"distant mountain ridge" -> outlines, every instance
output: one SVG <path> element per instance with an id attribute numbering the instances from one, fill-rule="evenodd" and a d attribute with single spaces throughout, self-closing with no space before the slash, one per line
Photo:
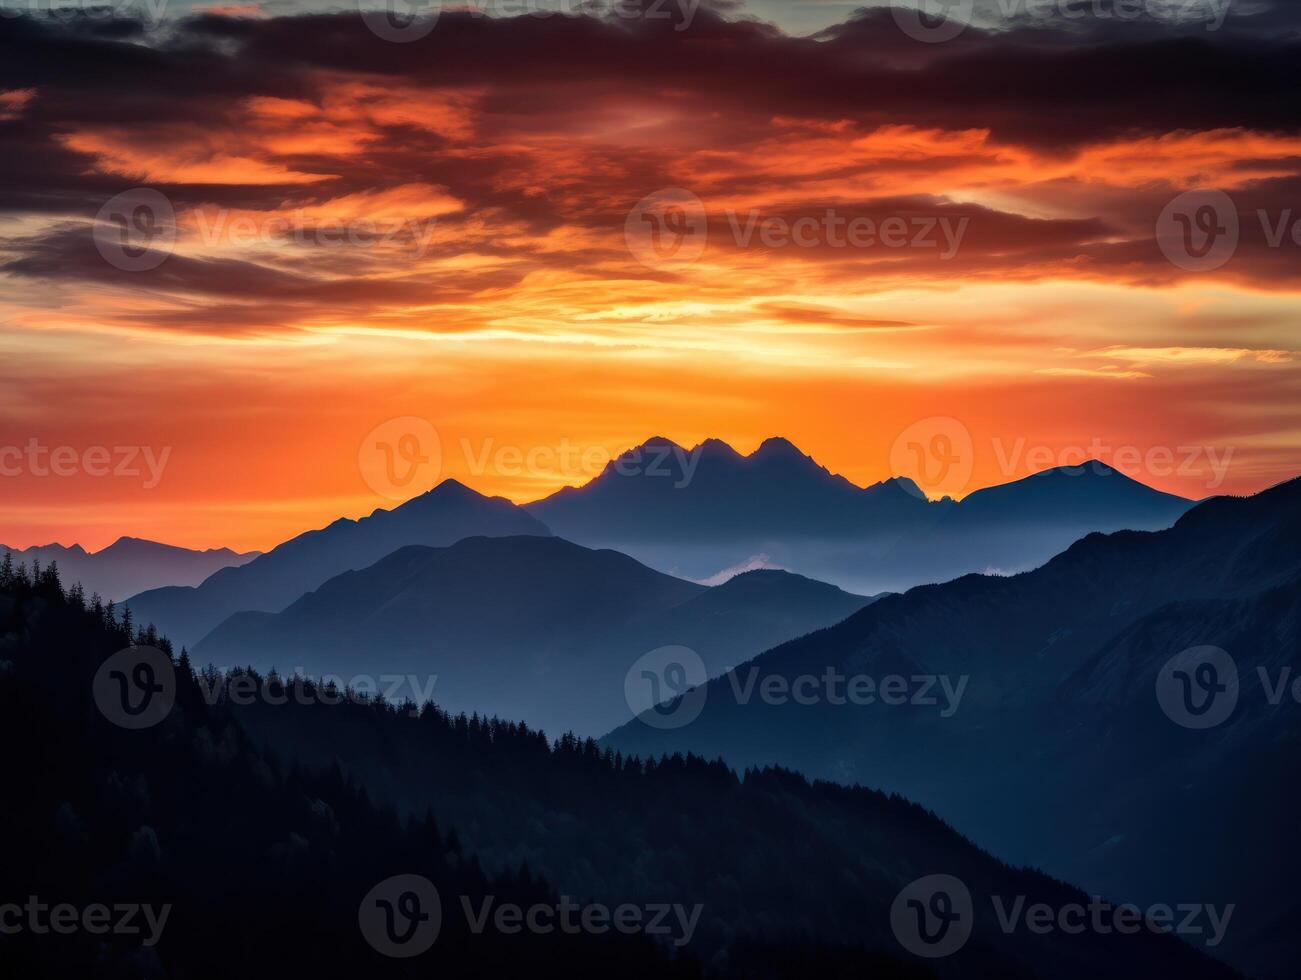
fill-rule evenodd
<path id="1" fill-rule="evenodd" d="M 305 532 L 265 553 L 244 567 L 220 571 L 193 588 L 154 589 L 131 597 L 127 602 L 138 622 L 153 623 L 179 645 L 192 645 L 234 612 L 247 611 L 277 612 L 338 574 L 370 565 L 407 544 L 446 545 L 469 536 L 550 535 L 549 528 L 504 498 L 484 496 L 449 478 L 434 488 L 390 510 L 379 509 L 358 520 L 342 518 L 321 529 Z"/>
<path id="2" fill-rule="evenodd" d="M 0 545 L 0 555 L 10 552 L 16 561 L 29 565 L 35 560 L 44 566 L 57 562 L 62 580 L 67 584 L 80 583 L 88 597 L 96 593 L 106 601 L 120 601 L 139 592 L 164 586 L 194 586 L 222 568 L 240 566 L 257 558 L 261 552 L 238 553 L 228 548 L 194 550 L 124 535 L 107 547 L 95 552 L 88 552 L 78 544 L 66 546 L 55 544 L 18 549 Z"/>
<path id="3" fill-rule="evenodd" d="M 911 480 L 894 478 L 863 489 L 820 465 L 783 437 L 769 438 L 747 457 L 719 439 L 708 439 L 690 451 L 663 437 L 656 437 L 612 460 L 603 472 L 583 487 L 569 487 L 524 507 L 540 519 L 571 531 L 581 527 L 583 534 L 613 535 L 635 516 L 635 526 L 671 538 L 689 539 L 704 529 L 714 538 L 750 537 L 758 524 L 774 533 L 811 535 L 843 533 L 847 530 L 872 531 L 882 512 L 916 513 L 945 509 L 946 503 L 930 504 Z"/>
<path id="4" fill-rule="evenodd" d="M 468 537 L 446 547 L 406 546 L 370 566 L 332 578 L 279 613 L 244 612 L 226 619 L 193 649 L 199 662 L 304 670 L 310 676 L 437 676 L 434 698 L 449 710 L 513 717 L 556 734 L 569 730 L 597 736 L 632 715 L 624 696 L 628 670 L 639 657 L 663 646 L 685 646 L 699 656 L 706 676 L 715 675 L 773 643 L 836 623 L 873 600 L 785 572 L 766 570 L 742 574 L 711 588 L 659 573 L 616 551 L 588 549 L 557 537 Z"/>
<path id="5" fill-rule="evenodd" d="M 1036 566 L 1091 531 L 1166 528 L 1192 505 L 1192 501 L 1154 490 L 1097 461 L 1043 471 L 1023 479 L 977 491 L 961 501 L 927 499 L 913 481 L 902 476 L 862 488 L 824 468 L 784 438 L 769 438 L 747 457 L 716 438 L 689 450 L 659 436 L 623 454 L 585 486 L 567 488 L 524 507 L 559 535 L 592 547 L 616 548 L 658 569 L 698 580 L 766 554 L 775 565 L 867 595 L 986 570 L 1017 571 Z"/>
<path id="6" fill-rule="evenodd" d="M 1247 498 L 1215 498 L 1196 506 L 1165 531 L 1089 534 L 1039 569 L 1010 577 L 973 575 L 887 597 L 832 628 L 779 646 L 707 686 L 701 715 L 680 730 L 662 730 L 634 721 L 608 736 L 607 745 L 640 756 L 690 750 L 740 766 L 775 762 L 817 777 L 859 782 L 924 801 L 943 817 L 1008 861 L 1030 863 L 1124 901 L 1235 901 L 1257 932 L 1231 932 L 1220 954 L 1264 977 L 1287 977 L 1286 924 L 1301 913 L 1294 886 L 1301 874 L 1301 853 L 1276 847 L 1284 828 L 1301 821 L 1301 794 L 1279 789 L 1278 777 L 1301 750 L 1301 711 L 1290 693 L 1271 702 L 1268 685 L 1297 676 L 1301 661 L 1301 478 Z M 944 718 L 934 707 L 771 703 L 737 696 L 739 680 L 817 676 L 832 668 L 844 676 L 968 678 L 959 710 Z M 1158 677 L 1176 655 L 1201 646 L 1220 647 L 1236 660 L 1241 689 L 1234 715 L 1208 732 L 1184 728 L 1163 713 L 1156 695 Z M 1227 835 L 1238 842 L 1231 855 L 1210 863 L 1180 857 L 1197 851 L 1198 841 Z"/>

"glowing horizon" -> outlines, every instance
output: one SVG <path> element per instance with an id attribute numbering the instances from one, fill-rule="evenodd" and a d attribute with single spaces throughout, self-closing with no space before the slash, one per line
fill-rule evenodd
<path id="1" fill-rule="evenodd" d="M 864 10 L 804 38 L 743 14 L 696 9 L 689 25 L 602 17 L 483 18 L 449 10 L 414 44 L 383 41 L 353 15 L 270 16 L 258 7 L 169 23 L 168 30 L 79 35 L 74 47 L 88 68 L 61 77 L 41 67 L 67 54 L 71 28 L 23 17 L 0 22 L 11 68 L 0 79 L 0 123 L 13 163 L 0 200 L 1 451 L 38 443 L 77 455 L 71 476 L 42 476 L 0 455 L 0 541 L 17 548 L 57 541 L 96 550 L 125 534 L 190 547 L 267 548 L 311 527 L 392 505 L 357 463 L 367 435 L 394 419 L 421 418 L 439 434 L 442 475 L 520 504 L 596 476 L 589 463 L 661 435 L 687 447 L 716 437 L 745 452 L 778 435 L 861 487 L 900 474 L 899 438 L 930 419 L 952 419 L 971 439 L 969 474 L 954 496 L 1024 476 L 1100 444 L 1103 461 L 1151 487 L 1191 498 L 1256 491 L 1301 473 L 1301 384 L 1295 314 L 1301 294 L 1301 125 L 1285 105 L 1250 101 L 1259 84 L 1231 53 L 1238 44 L 1280 64 L 1269 25 L 1235 12 L 1219 27 L 1089 20 L 968 30 L 950 43 L 917 42 L 884 7 Z M 168 452 L 160 477 L 94 476 L 84 455 L 100 447 Z M 1178 235 L 1235 222 L 1232 254 L 1181 246 Z M 578 465 L 503 466 L 494 450 L 553 455 L 570 445 Z M 119 230 L 114 220 L 139 213 L 146 192 L 154 225 Z M 147 235 L 146 251 L 113 244 L 121 233 Z"/>

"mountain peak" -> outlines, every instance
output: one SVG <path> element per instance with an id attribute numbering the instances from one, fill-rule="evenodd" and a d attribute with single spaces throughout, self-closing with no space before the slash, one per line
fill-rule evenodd
<path id="1" fill-rule="evenodd" d="M 711 437 L 704 440 L 694 449 L 692 453 L 698 453 L 703 457 L 727 459 L 732 460 L 741 458 L 740 454 L 728 443 L 723 440 Z"/>
<path id="2" fill-rule="evenodd" d="M 415 504 L 417 509 L 425 505 L 431 505 L 451 501 L 470 501 L 487 499 L 486 497 L 460 481 L 450 477 L 443 480 L 428 490 L 400 504 L 395 510 L 399 510 Z"/>
<path id="3" fill-rule="evenodd" d="M 1048 468 L 1011 482 L 983 488 L 970 494 L 961 501 L 959 512 L 964 519 L 1024 520 L 1032 514 L 1068 516 L 1073 521 L 1091 524 L 1094 530 L 1112 530 L 1122 527 L 1164 527 L 1178 518 L 1193 504 L 1187 499 L 1160 491 L 1113 468 L 1097 459 L 1089 459 L 1075 465 Z"/>
<path id="4" fill-rule="evenodd" d="M 454 496 L 481 496 L 477 492 L 465 484 L 454 478 L 449 477 L 443 480 L 428 492 Z"/>
<path id="5" fill-rule="evenodd" d="M 157 542 L 133 536 L 123 535 L 116 539 L 108 548 L 113 548 L 126 550 L 133 549 L 141 549 L 161 547 L 168 547 Z"/>
<path id="6" fill-rule="evenodd" d="M 774 459 L 804 460 L 810 458 L 790 441 L 783 437 L 774 436 L 765 439 L 751 456 L 756 459 Z"/>
<path id="7" fill-rule="evenodd" d="M 915 497 L 923 498 L 927 497 L 921 489 L 912 478 L 905 476 L 896 476 L 882 482 L 879 486 L 889 486 L 903 491 Z"/>
<path id="8" fill-rule="evenodd" d="M 1097 458 L 1089 458 L 1078 464 L 1066 465 L 1061 465 L 1040 471 L 1037 475 L 1048 475 L 1077 477 L 1083 475 L 1090 475 L 1102 477 L 1115 475 L 1130 479 L 1124 474 Z"/>
<path id="9" fill-rule="evenodd" d="M 632 452 L 651 450 L 664 450 L 662 449 L 685 451 L 684 448 L 673 440 L 666 437 L 657 435 L 647 439 L 641 444 L 627 451 Z"/>
<path id="10" fill-rule="evenodd" d="M 622 475 L 627 471 L 640 472 L 642 465 L 649 460 L 683 459 L 689 455 L 687 450 L 671 439 L 663 436 L 652 436 L 640 444 L 624 450 L 606 463 L 605 472 L 613 471 Z"/>

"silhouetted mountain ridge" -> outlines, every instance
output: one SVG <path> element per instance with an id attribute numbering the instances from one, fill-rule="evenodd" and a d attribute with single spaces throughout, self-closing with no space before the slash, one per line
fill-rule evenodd
<path id="1" fill-rule="evenodd" d="M 620 455 L 586 486 L 565 489 L 525 507 L 560 535 L 588 546 L 615 548 L 665 571 L 701 580 L 764 553 L 780 566 L 869 595 L 992 568 L 1015 571 L 1038 565 L 1079 537 L 1094 530 L 1155 529 L 1167 526 L 1193 504 L 1185 499 L 1156 491 L 1097 461 L 1046 470 L 1020 480 L 976 491 L 961 501 L 927 499 L 912 479 L 901 475 L 863 488 L 828 470 L 784 438 L 769 438 L 748 456 L 713 438 L 690 450 L 658 436 Z"/>
<path id="2" fill-rule="evenodd" d="M 66 547 L 57 543 L 18 550 L 0 544 L 0 554 L 12 553 L 15 560 L 30 565 L 33 560 L 44 566 L 57 561 L 62 580 L 69 585 L 79 582 L 88 596 L 96 593 L 106 600 L 119 601 L 139 592 L 168 585 L 186 586 L 196 585 L 218 570 L 248 563 L 258 557 L 259 552 L 238 553 L 228 548 L 194 550 L 134 537 L 122 536 L 100 551 L 88 552 L 78 543 Z"/>
<path id="3" fill-rule="evenodd" d="M 1301 666 L 1301 483 L 1298 478 L 1247 498 L 1220 498 L 1200 504 L 1166 531 L 1090 534 L 1036 570 L 1009 577 L 972 575 L 886 597 L 830 629 L 780 645 L 708 686 L 702 714 L 679 730 L 657 730 L 636 721 L 611 734 L 606 744 L 638 755 L 691 750 L 742 766 L 771 761 L 815 776 L 857 781 L 926 801 L 953 824 L 1009 860 L 1034 864 L 1103 892 L 1137 902 L 1235 902 L 1246 920 L 1258 923 L 1300 914 L 1293 885 L 1301 873 L 1301 855 L 1282 855 L 1269 834 L 1301 817 L 1301 794 L 1278 790 L 1278 765 L 1301 748 L 1301 713 L 1291 696 L 1270 705 L 1259 671 L 1276 680 Z M 753 669 L 759 679 L 819 676 L 830 667 L 845 676 L 924 675 L 969 680 L 962 701 L 949 717 L 919 705 L 768 704 L 756 696 L 743 704 L 735 685 Z M 1210 733 L 1183 728 L 1164 714 L 1155 694 L 1159 671 L 1177 654 L 1197 646 L 1220 646 L 1236 659 L 1242 689 L 1236 714 Z M 1285 935 L 1230 933 L 1222 953 L 1265 976 L 1285 976 Z M 1176 840 L 1191 848 L 1200 839 L 1241 841 L 1233 856 L 1211 863 L 1186 861 L 1170 850 Z"/>
<path id="4" fill-rule="evenodd" d="M 220 571 L 195 588 L 154 590 L 131 597 L 129 604 L 140 622 L 153 622 L 179 644 L 192 646 L 225 618 L 240 610 L 277 612 L 337 574 L 371 564 L 399 548 L 414 544 L 442 546 L 472 535 L 550 535 L 549 529 L 505 499 L 481 495 L 452 479 L 390 510 L 378 509 L 358 520 L 340 518 L 323 529 L 308 531 L 280 545 L 243 568 Z"/>
<path id="5" fill-rule="evenodd" d="M 523 536 L 489 538 L 476 535 L 442 548 L 414 545 L 401 548 L 365 569 L 342 573 L 278 613 L 238 613 L 221 624 L 193 649 L 196 657 L 218 664 L 304 669 L 309 675 L 437 675 L 437 700 L 451 709 L 508 715 L 548 730 L 600 734 L 630 715 L 623 693 L 627 671 L 639 656 L 665 645 L 684 645 L 693 649 L 712 675 L 774 642 L 835 623 L 872 600 L 781 571 L 750 572 L 713 588 L 659 573 L 616 551 L 588 549 L 557 537 Z"/>

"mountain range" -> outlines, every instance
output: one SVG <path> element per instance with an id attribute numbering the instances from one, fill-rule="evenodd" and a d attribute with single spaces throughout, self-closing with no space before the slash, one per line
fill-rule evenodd
<path id="1" fill-rule="evenodd" d="M 391 510 L 379 510 L 360 520 L 342 519 L 279 545 L 240 568 L 225 568 L 193 587 L 178 583 L 133 595 L 127 600 L 138 621 L 151 622 L 181 645 L 193 646 L 235 612 L 278 612 L 341 572 L 363 568 L 408 545 L 444 546 L 470 536 L 557 535 L 590 548 L 618 550 L 659 571 L 695 581 L 719 582 L 739 568 L 776 567 L 865 596 L 951 578 L 966 572 L 1034 567 L 1089 531 L 1167 527 L 1193 502 L 1154 490 L 1095 461 L 1073 468 L 1059 468 L 971 494 L 962 501 L 926 499 L 911 480 L 899 477 L 863 489 L 825 469 L 784 439 L 772 438 L 747 457 L 716 439 L 688 451 L 667 440 L 653 439 L 621 456 L 585 487 L 567 489 L 521 508 L 502 498 L 487 498 L 451 479 Z"/>
<path id="2" fill-rule="evenodd" d="M 1001 923 L 998 902 L 1059 908 L 1090 903 L 1086 893 L 1038 872 L 998 862 L 917 804 L 871 791 L 817 783 L 774 768 L 742 775 L 694 756 L 643 762 L 600 751 L 592 740 L 548 739 L 518 723 L 452 717 L 428 705 L 416 716 L 394 704 L 324 701 L 303 684 L 296 697 L 266 678 L 244 672 L 228 679 L 267 686 L 250 704 L 211 698 L 185 656 L 165 666 L 166 714 L 153 726 L 127 728 L 112 722 L 94 680 L 108 668 L 128 666 L 119 651 L 138 638 L 106 612 L 65 593 L 48 571 L 35 582 L 0 570 L 0 735 L 8 745 L 39 744 L 41 752 L 16 752 L 7 775 L 21 790 L 0 809 L 0 834 L 14 845 L 4 871 L 10 893 L 84 909 L 131 900 L 167 916 L 148 944 L 124 932 L 105 938 L 88 929 L 12 928 L 0 948 L 5 965 L 25 977 L 229 977 L 232 962 L 252 978 L 307 974 L 334 980 L 422 975 L 658 980 L 843 978 L 1004 977 L 1230 980 L 1232 971 L 1172 936 L 1149 930 L 1038 930 L 1027 919 Z M 941 961 L 911 954 L 891 913 L 912 883 L 942 868 L 961 880 L 972 901 L 955 905 L 958 948 Z M 604 928 L 521 928 L 498 916 L 473 925 L 484 903 L 550 909 L 563 901 L 578 909 L 670 911 L 664 937 Z M 390 905 L 389 929 L 369 930 L 366 913 L 377 893 Z M 435 936 L 402 946 L 436 913 Z"/>
<path id="3" fill-rule="evenodd" d="M 687 646 L 699 659 L 700 682 L 774 644 L 838 622 L 873 601 L 787 572 L 759 569 L 710 588 L 657 572 L 618 552 L 591 550 L 553 536 L 470 537 L 448 547 L 406 546 L 365 568 L 334 577 L 278 613 L 243 612 L 228 618 L 192 649 L 200 663 L 303 669 L 309 676 L 437 678 L 432 697 L 447 710 L 501 715 L 556 733 L 602 734 L 633 715 L 624 696 L 627 673 L 638 658 L 667 645 Z"/>
<path id="4" fill-rule="evenodd" d="M 657 437 L 621 455 L 585 486 L 566 488 L 524 507 L 556 534 L 585 545 L 622 551 L 653 567 L 701 581 L 725 569 L 753 564 L 759 555 L 768 563 L 863 594 L 902 590 L 917 584 L 944 581 L 972 571 L 1014 572 L 1037 566 L 1090 531 L 1166 528 L 1192 505 L 1192 501 L 1154 490 L 1097 461 L 1042 471 L 1026 478 L 974 492 L 961 500 L 928 500 L 912 480 L 900 476 L 863 488 L 823 467 L 784 438 L 769 438 L 748 456 L 713 438 L 690 450 Z"/>
<path id="5" fill-rule="evenodd" d="M 88 552 L 77 544 L 68 547 L 56 544 L 17 549 L 0 545 L 0 554 L 11 553 L 16 561 L 30 565 L 33 560 L 44 566 L 57 562 L 62 580 L 67 584 L 80 583 L 87 596 L 97 594 L 106 601 L 120 601 L 143 591 L 167 585 L 195 586 L 220 569 L 244 565 L 258 557 L 259 552 L 237 553 L 227 548 L 192 550 L 142 539 L 124 536 L 100 551 Z"/>
<path id="6" fill-rule="evenodd" d="M 193 645 L 229 616 L 240 611 L 279 612 L 300 597 L 342 572 L 365 567 L 407 545 L 443 546 L 473 535 L 549 535 L 548 528 L 504 498 L 488 498 L 451 479 L 391 510 L 380 509 L 358 520 L 342 518 L 325 527 L 298 535 L 243 566 L 221 570 L 194 587 L 174 586 L 151 590 L 131 597 L 127 602 L 137 622 L 152 623 L 179 645 Z"/>
<path id="7" fill-rule="evenodd" d="M 1288 775 L 1301 748 L 1301 717 L 1292 680 L 1301 664 L 1301 484 L 1295 479 L 1250 498 L 1213 498 L 1192 509 L 1166 531 L 1090 534 L 1038 569 L 1014 576 L 973 575 L 883 598 L 834 627 L 778 646 L 690 695 L 704 704 L 692 722 L 676 729 L 633 721 L 604 740 L 609 747 L 644 756 L 691 751 L 741 767 L 771 763 L 842 782 L 858 782 L 926 801 L 937 813 L 1007 861 L 1033 864 L 1098 892 L 1138 902 L 1236 902 L 1242 922 L 1217 952 L 1257 976 L 1289 976 L 1291 924 L 1301 912 L 1294 886 L 1301 874 L 1301 854 L 1284 843 L 1301 817 L 1301 799 Z M 1161 709 L 1160 691 L 1178 697 L 1176 658 L 1206 656 L 1207 647 L 1222 649 L 1235 667 L 1184 669 L 1181 684 L 1206 683 L 1207 696 L 1236 672 L 1234 713 L 1213 728 L 1189 728 Z M 765 683 L 787 685 L 830 671 L 846 678 L 902 678 L 905 698 L 803 703 L 759 696 Z M 928 680 L 939 704 L 912 698 Z M 954 711 L 944 692 L 962 690 Z"/>
<path id="8" fill-rule="evenodd" d="M 522 508 L 448 481 L 400 506 L 303 534 L 240 567 L 220 569 L 196 586 L 149 590 L 128 601 L 138 633 L 44 574 L 0 572 L 0 716 L 12 741 L 37 739 L 58 761 L 18 774 L 30 791 L 9 820 L 7 836 L 68 853 L 58 880 L 89 896 L 108 879 L 190 897 L 186 936 L 249 932 L 236 896 L 197 886 L 193 827 L 231 826 L 255 859 L 221 858 L 252 891 L 272 887 L 312 912 L 302 929 L 356 915 L 336 890 L 364 883 L 376 841 L 391 842 L 409 863 L 431 842 L 430 873 L 468 888 L 701 905 L 700 946 L 655 974 L 796 977 L 815 969 L 836 976 L 1230 977 L 1236 968 L 1265 980 L 1291 976 L 1301 855 L 1289 845 L 1301 808 L 1289 780 L 1301 739 L 1295 671 L 1301 664 L 1301 479 L 1249 497 L 1192 502 L 1159 493 L 1097 463 L 1054 469 L 958 500 L 928 501 L 903 478 L 860 489 L 778 439 L 746 457 L 713 440 L 692 461 L 653 439 L 656 465 L 679 466 L 676 482 L 627 457 L 588 485 Z M 1091 894 L 1122 902 L 1229 910 L 1224 933 L 1183 934 L 1211 957 L 1168 935 L 1008 930 L 986 900 L 1087 904 Z M 177 662 L 179 709 L 143 741 L 108 725 L 86 698 L 101 660 L 127 644 L 156 643 L 170 654 L 173 639 L 194 648 Z M 971 940 L 954 957 L 922 961 L 901 948 L 890 910 L 909 881 L 937 874 L 960 878 L 975 896 Z M 436 682 L 399 691 L 440 705 L 264 696 L 245 704 L 210 697 L 240 676 L 280 693 L 295 666 L 309 673 Z M 790 571 L 762 568 L 703 585 L 581 538 L 586 527 L 695 572 L 746 563 L 761 551 L 787 567 L 819 567 L 840 580 L 933 582 L 870 598 Z M 680 693 L 630 721 L 629 683 L 649 677 Z M 21 862 L 25 894 L 49 888 L 43 869 Z M 1040 552 L 1071 534 L 1079 537 L 1053 557 Z M 200 663 L 252 665 L 227 676 Z M 355 976 L 358 949 L 341 952 Z M 968 564 L 1000 574 L 958 574 Z"/>

